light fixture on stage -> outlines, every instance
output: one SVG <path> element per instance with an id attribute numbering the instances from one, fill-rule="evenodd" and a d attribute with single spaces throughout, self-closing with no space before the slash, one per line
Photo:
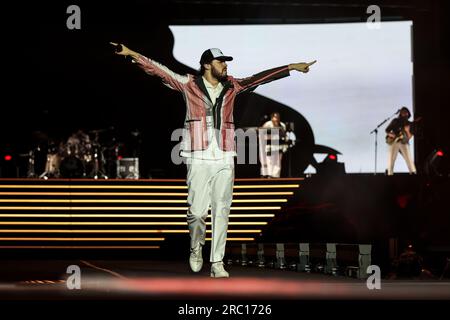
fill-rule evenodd
<path id="1" fill-rule="evenodd" d="M 328 154 L 321 163 L 317 164 L 317 174 L 324 175 L 336 175 L 345 174 L 345 166 L 343 162 L 338 162 L 338 158 L 337 154 L 331 153 L 333 154 Z"/>
<path id="2" fill-rule="evenodd" d="M 432 151 L 429 156 L 426 158 L 425 162 L 424 171 L 427 176 L 436 176 L 440 177 L 444 176 L 448 176 L 450 172 L 450 163 L 449 158 L 442 149 L 437 149 Z"/>
<path id="3" fill-rule="evenodd" d="M 16 159 L 11 153 L 7 152 L 4 152 L 0 157 L 0 177 L 5 178 L 16 178 L 18 173 L 18 171 L 17 173 L 18 168 L 16 168 Z"/>

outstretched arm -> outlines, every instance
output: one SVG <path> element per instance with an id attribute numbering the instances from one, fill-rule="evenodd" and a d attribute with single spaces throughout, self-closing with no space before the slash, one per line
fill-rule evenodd
<path id="1" fill-rule="evenodd" d="M 128 48 L 124 45 L 111 42 L 109 43 L 116 47 L 116 54 L 121 55 L 126 57 L 128 56 L 132 58 L 134 63 L 137 63 L 139 67 L 143 69 L 147 74 L 160 77 L 165 85 L 172 89 L 179 91 L 183 91 L 185 84 L 189 81 L 189 77 L 186 75 L 180 75 L 172 71 L 165 66 L 134 51 Z"/>
<path id="2" fill-rule="evenodd" d="M 294 70 L 305 73 L 309 72 L 309 67 L 315 63 L 316 63 L 316 59 L 312 62 L 308 63 L 295 63 L 284 66 L 271 69 L 264 71 L 247 78 L 243 79 L 237 79 L 238 91 L 239 93 L 249 89 L 253 89 L 260 85 L 279 79 L 289 76 L 291 70 Z"/>

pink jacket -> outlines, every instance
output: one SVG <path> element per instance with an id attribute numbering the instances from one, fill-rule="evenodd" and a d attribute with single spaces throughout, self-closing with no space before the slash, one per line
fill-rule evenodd
<path id="1" fill-rule="evenodd" d="M 223 89 L 214 106 L 205 87 L 201 76 L 195 76 L 190 74 L 182 75 L 175 73 L 163 65 L 141 55 L 135 62 L 148 74 L 160 77 L 166 86 L 183 94 L 183 97 L 186 103 L 185 133 L 183 137 L 182 150 L 186 152 L 206 150 L 209 144 L 206 123 L 206 119 L 207 113 L 213 116 L 215 129 L 220 131 L 218 143 L 221 150 L 226 151 L 235 151 L 233 112 L 235 99 L 238 94 L 250 89 L 254 89 L 258 86 L 290 75 L 288 66 L 279 67 L 264 71 L 250 77 L 242 79 L 236 79 L 229 75 L 226 81 L 222 82 Z"/>

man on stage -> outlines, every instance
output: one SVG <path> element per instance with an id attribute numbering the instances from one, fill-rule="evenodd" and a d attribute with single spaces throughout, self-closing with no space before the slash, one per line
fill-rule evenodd
<path id="1" fill-rule="evenodd" d="M 230 277 L 223 265 L 228 225 L 228 218 L 232 201 L 232 197 L 234 178 L 234 158 L 236 154 L 234 138 L 234 127 L 233 116 L 234 100 L 238 94 L 266 83 L 288 76 L 290 71 L 294 70 L 305 73 L 309 71 L 309 67 L 317 61 L 306 63 L 296 63 L 267 70 L 245 79 L 238 79 L 227 75 L 227 61 L 233 60 L 231 56 L 226 56 L 217 48 L 207 49 L 200 58 L 200 75 L 178 75 L 163 65 L 123 46 L 112 43 L 115 47 L 117 55 L 130 56 L 147 74 L 159 77 L 166 86 L 181 93 L 186 103 L 185 133 L 183 137 L 181 155 L 187 159 L 188 210 L 187 217 L 191 241 L 190 246 L 190 267 L 195 272 L 199 272 L 203 266 L 202 248 L 205 243 L 206 223 L 209 207 L 211 207 L 211 226 L 212 236 L 210 257 L 212 278 Z"/>

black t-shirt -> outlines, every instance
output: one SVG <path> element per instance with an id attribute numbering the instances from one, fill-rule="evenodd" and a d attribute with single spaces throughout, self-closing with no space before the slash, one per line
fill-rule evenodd
<path id="1" fill-rule="evenodd" d="M 409 124 L 410 126 L 410 130 L 411 134 L 414 134 L 414 127 L 412 122 L 408 121 L 408 119 L 399 117 L 394 119 L 393 119 L 390 124 L 386 127 L 386 133 L 392 132 L 397 135 L 401 132 L 402 132 L 404 127 Z"/>

